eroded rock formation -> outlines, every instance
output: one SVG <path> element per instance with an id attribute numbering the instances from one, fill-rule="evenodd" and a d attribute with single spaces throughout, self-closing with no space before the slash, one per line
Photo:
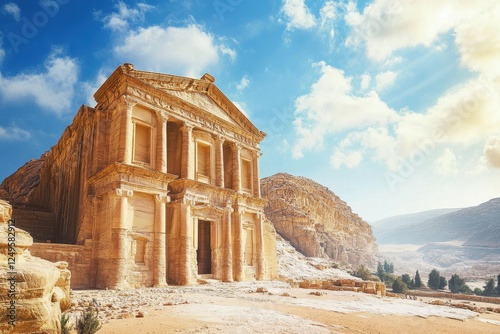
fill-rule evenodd
<path id="1" fill-rule="evenodd" d="M 70 307 L 70 273 L 65 262 L 53 263 L 30 255 L 28 248 L 33 244 L 33 240 L 28 233 L 9 224 L 12 210 L 10 204 L 0 199 L 0 307 L 1 311 L 0 328 L 0 333 L 60 333 L 60 324 L 61 312 Z"/>
<path id="2" fill-rule="evenodd" d="M 311 257 L 327 257 L 344 264 L 349 264 L 356 268 L 360 263 L 374 268 L 377 246 L 370 225 L 361 219 L 357 214 L 353 213 L 350 207 L 329 189 L 307 178 L 280 173 L 261 180 L 262 196 L 269 201 L 265 209 L 265 214 L 274 225 L 278 233 L 286 239 L 297 249 L 305 255 Z"/>

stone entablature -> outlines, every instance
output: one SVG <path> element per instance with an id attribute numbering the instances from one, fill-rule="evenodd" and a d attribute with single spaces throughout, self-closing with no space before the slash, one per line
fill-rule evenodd
<path id="1" fill-rule="evenodd" d="M 89 271 L 74 274 L 88 276 L 80 282 L 89 282 L 90 287 L 117 288 L 196 283 L 197 279 L 210 277 L 226 281 L 254 279 L 269 279 L 277 276 L 274 230 L 263 214 L 264 201 L 260 194 L 258 159 L 261 154 L 257 144 L 265 137 L 215 86 L 213 77 L 207 74 L 200 80 L 135 70 L 132 65 L 126 64 L 117 68 L 94 96 L 98 104 L 95 108 L 83 106 L 58 143 L 46 155 L 40 171 L 40 181 L 27 202 L 37 204 L 55 215 L 55 242 L 83 245 L 90 255 Z M 38 254 L 43 253 L 43 247 L 38 246 Z"/>

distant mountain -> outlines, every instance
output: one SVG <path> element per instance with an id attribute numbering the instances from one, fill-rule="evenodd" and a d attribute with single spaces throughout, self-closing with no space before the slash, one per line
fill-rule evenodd
<path id="1" fill-rule="evenodd" d="M 440 270 L 441 274 L 448 277 L 455 273 L 470 279 L 486 279 L 497 275 L 500 270 L 500 198 L 496 198 L 477 206 L 458 210 L 439 215 L 414 223 L 408 224 L 412 217 L 406 221 L 397 219 L 392 221 L 394 227 L 390 228 L 390 225 L 380 225 L 380 228 L 374 228 L 374 233 L 381 250 L 379 260 L 386 260 L 393 263 L 397 274 L 410 273 L 418 269 L 424 276 L 434 268 Z M 394 218 L 388 218 L 389 223 Z"/>
<path id="2" fill-rule="evenodd" d="M 374 232 L 379 244 L 416 244 L 423 245 L 428 243 L 437 242 L 461 241 L 464 246 L 488 247 L 493 248 L 500 248 L 500 198 L 496 198 L 477 206 L 463 209 L 436 216 L 426 220 L 410 224 L 399 223 L 399 225 L 391 229 L 382 230 L 377 232 L 376 228 Z"/>
<path id="3" fill-rule="evenodd" d="M 386 218 L 376 221 L 370 223 L 373 227 L 386 229 L 414 224 L 446 214 L 460 210 L 462 208 L 447 208 L 443 209 L 437 209 L 414 213 L 395 216 L 390 217 Z"/>

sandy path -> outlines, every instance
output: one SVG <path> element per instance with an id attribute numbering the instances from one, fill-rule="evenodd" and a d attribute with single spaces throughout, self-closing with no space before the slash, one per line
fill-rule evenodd
<path id="1" fill-rule="evenodd" d="M 357 293 L 328 291 L 322 296 L 309 295 L 312 290 L 300 289 L 292 289 L 280 282 L 259 282 L 231 284 L 217 283 L 200 286 L 176 288 L 171 286 L 166 294 L 161 290 L 156 289 L 152 295 L 148 295 L 148 289 L 132 292 L 122 299 L 111 297 L 114 306 L 124 303 L 136 293 L 144 300 L 154 301 L 153 305 L 142 303 L 141 311 L 148 313 L 145 318 L 114 319 L 105 324 L 99 333 L 236 333 L 240 334 L 253 333 L 421 333 L 500 333 L 500 314 L 488 313 L 480 314 L 465 310 L 441 306 L 429 305 L 419 301 L 383 298 Z M 87 292 L 75 292 L 76 299 L 84 295 L 87 299 L 91 294 Z M 273 294 L 255 292 L 257 287 L 263 287 Z M 101 304 L 106 301 L 97 295 L 97 300 Z M 281 296 L 284 292 L 291 296 Z"/>

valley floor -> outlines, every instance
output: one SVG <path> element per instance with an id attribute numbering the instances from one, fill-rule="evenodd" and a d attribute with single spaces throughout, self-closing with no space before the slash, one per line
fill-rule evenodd
<path id="1" fill-rule="evenodd" d="M 209 281 L 209 284 L 187 287 L 174 287 L 116 291 L 95 290 L 75 291 L 73 298 L 76 304 L 72 309 L 72 318 L 89 304 L 99 305 L 100 314 L 105 323 L 99 333 L 239 333 L 370 333 L 423 333 L 427 332 L 442 333 L 500 333 L 500 313 L 486 313 L 480 314 L 466 310 L 428 304 L 420 301 L 391 298 L 380 298 L 367 294 L 291 288 L 285 282 L 261 282 L 227 283 Z M 320 292 L 312 296 L 311 292 Z"/>

